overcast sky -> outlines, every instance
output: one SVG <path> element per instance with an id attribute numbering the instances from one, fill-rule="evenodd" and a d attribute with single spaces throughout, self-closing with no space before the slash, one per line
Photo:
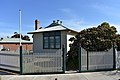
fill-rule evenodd
<path id="1" fill-rule="evenodd" d="M 22 12 L 22 32 L 23 34 L 27 34 L 27 32 L 35 30 L 34 29 L 34 20 L 36 19 L 40 20 L 40 26 L 45 27 L 49 25 L 53 20 L 59 20 L 63 21 L 63 25 L 69 28 L 71 28 L 75 30 L 80 31 L 83 29 L 90 27 L 94 27 L 99 25 L 103 22 L 107 22 L 111 24 L 109 25 L 115 25 L 113 26 L 117 27 L 118 32 L 120 32 L 120 0 L 0 0 L 0 37 L 4 37 L 13 35 L 14 32 L 19 32 L 19 8 Z"/>

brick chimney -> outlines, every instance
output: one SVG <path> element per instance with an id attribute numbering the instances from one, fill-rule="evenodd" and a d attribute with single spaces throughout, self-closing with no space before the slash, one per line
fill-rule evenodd
<path id="1" fill-rule="evenodd" d="M 35 30 L 41 29 L 40 28 L 40 21 L 39 20 L 35 20 Z"/>

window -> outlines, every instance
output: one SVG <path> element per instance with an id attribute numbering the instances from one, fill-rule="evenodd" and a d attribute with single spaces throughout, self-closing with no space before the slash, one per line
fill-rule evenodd
<path id="1" fill-rule="evenodd" d="M 43 35 L 43 48 L 46 49 L 59 49 L 61 46 L 60 47 L 61 43 L 61 35 L 60 31 L 55 31 L 53 32 L 44 32 Z"/>
<path id="2" fill-rule="evenodd" d="M 48 48 L 48 37 L 44 37 L 44 48 Z"/>

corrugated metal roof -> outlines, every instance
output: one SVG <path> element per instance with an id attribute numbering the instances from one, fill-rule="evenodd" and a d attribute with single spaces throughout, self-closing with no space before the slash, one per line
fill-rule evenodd
<path id="1" fill-rule="evenodd" d="M 29 32 L 27 33 L 30 34 L 37 33 L 50 31 L 55 31 L 66 30 L 70 30 L 76 32 L 77 32 L 77 31 L 70 29 L 67 28 L 61 25 L 57 25 L 59 26 L 48 27 L 39 29 L 40 30 L 37 30 Z"/>
<path id="2" fill-rule="evenodd" d="M 0 40 L 0 43 L 19 43 L 20 41 L 20 39 L 18 38 L 4 38 Z M 21 43 L 33 43 L 32 39 L 31 41 L 23 40 L 22 40 L 21 38 Z"/>

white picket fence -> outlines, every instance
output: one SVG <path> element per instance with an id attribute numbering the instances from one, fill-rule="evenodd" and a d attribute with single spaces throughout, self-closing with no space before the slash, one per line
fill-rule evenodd
<path id="1" fill-rule="evenodd" d="M 49 53 L 51 52 L 47 53 L 39 53 L 27 54 L 23 55 L 23 58 L 22 63 L 23 61 L 22 66 L 23 66 L 22 69 L 24 71 L 21 71 L 25 74 L 26 73 L 47 73 L 51 72 L 49 73 L 59 72 L 63 72 L 63 63 L 62 58 L 63 60 L 62 55 L 62 50 L 61 49 L 57 51 L 55 52 L 57 53 Z"/>
<path id="2" fill-rule="evenodd" d="M 90 50 L 87 54 L 87 51 L 82 48 L 81 51 L 81 71 L 97 70 L 110 69 L 114 68 L 113 67 L 113 48 L 112 48 L 108 51 L 103 51 L 105 52 L 101 51 L 103 52 L 90 52 Z"/>

